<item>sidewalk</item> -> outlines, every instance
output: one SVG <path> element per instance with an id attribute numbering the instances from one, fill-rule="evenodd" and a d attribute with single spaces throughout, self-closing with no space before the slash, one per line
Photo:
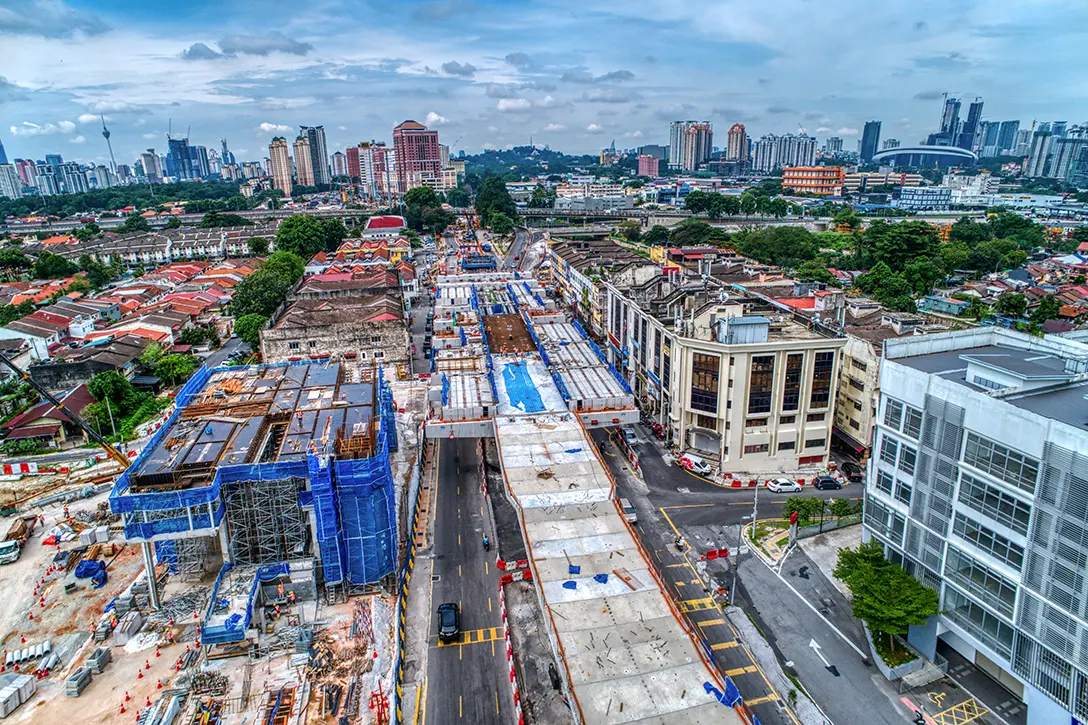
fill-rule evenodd
<path id="1" fill-rule="evenodd" d="M 416 624 L 407 628 L 405 642 L 405 660 L 402 708 L 405 722 L 423 723 L 426 711 L 425 692 L 425 681 L 427 669 L 429 622 L 431 618 L 431 589 L 432 585 L 434 512 L 431 506 L 435 490 L 438 460 L 433 449 L 425 455 L 424 467 L 420 481 L 420 511 L 421 531 L 417 533 L 416 541 L 417 547 L 414 570 L 409 585 L 406 622 Z"/>

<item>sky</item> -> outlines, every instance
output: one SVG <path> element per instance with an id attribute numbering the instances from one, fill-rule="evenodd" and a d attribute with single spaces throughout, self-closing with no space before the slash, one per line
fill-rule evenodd
<path id="1" fill-rule="evenodd" d="M 260 160 L 274 135 L 295 136 L 299 125 L 325 125 L 330 153 L 367 140 L 390 140 L 393 127 L 409 117 L 440 131 L 440 141 L 467 153 L 533 143 L 569 153 L 594 153 L 614 141 L 620 149 L 667 141 L 671 120 L 710 120 L 719 147 L 732 123 L 744 123 L 750 136 L 806 130 L 821 139 L 838 134 L 852 150 L 866 120 L 882 120 L 882 137 L 915 144 L 938 126 L 943 92 L 969 99 L 981 96 L 987 120 L 1066 120 L 1073 124 L 1088 120 L 1087 5 L 1083 0 L 918 0 L 908 3 L 874 3 L 870 0 L 580 0 L 576 2 L 553 0 L 174 0 L 0 0 L 0 136 L 10 160 L 59 153 L 67 160 L 109 163 L 100 118 L 109 125 L 117 163 L 131 163 L 146 147 L 165 152 L 167 130 L 215 150 L 223 137 L 239 159 Z"/>

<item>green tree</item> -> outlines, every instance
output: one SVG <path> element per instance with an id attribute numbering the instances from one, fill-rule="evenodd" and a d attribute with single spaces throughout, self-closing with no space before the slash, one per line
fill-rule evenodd
<path id="1" fill-rule="evenodd" d="M 1013 293 L 1006 293 L 999 298 L 995 306 L 999 313 L 1009 317 L 1017 318 L 1022 317 L 1027 307 L 1027 301 L 1024 295 Z"/>
<path id="2" fill-rule="evenodd" d="M 1029 316 L 1032 322 L 1039 324 L 1051 319 L 1057 319 L 1059 315 L 1061 304 L 1056 297 L 1050 295 L 1041 299 L 1039 303 Z"/>
<path id="3" fill-rule="evenodd" d="M 744 215 L 747 217 L 756 212 L 758 207 L 756 197 L 750 193 L 746 192 L 741 195 L 739 200 L 740 208 Z"/>
<path id="4" fill-rule="evenodd" d="M 78 265 L 88 282 L 95 288 L 105 287 L 113 278 L 114 274 L 112 268 L 94 261 L 89 255 L 85 254 L 78 257 Z"/>
<path id="5" fill-rule="evenodd" d="M 488 174 L 483 176 L 476 191 L 475 208 L 482 224 L 491 226 L 491 213 L 502 213 L 512 220 L 517 219 L 517 209 L 506 188 L 503 178 L 494 174 Z"/>
<path id="6" fill-rule="evenodd" d="M 815 235 L 803 228 L 779 226 L 753 230 L 738 240 L 738 249 L 746 256 L 754 258 L 765 263 L 788 267 L 793 267 L 815 258 L 819 240 Z"/>
<path id="7" fill-rule="evenodd" d="M 939 263 L 934 260 L 919 258 L 906 264 L 902 272 L 903 277 L 915 296 L 923 296 L 928 295 L 934 286 L 943 276 L 942 269 Z"/>
<path id="8" fill-rule="evenodd" d="M 261 270 L 244 278 L 236 287 L 231 305 L 236 318 L 251 314 L 270 316 L 284 301 L 292 283 L 281 274 L 274 271 Z"/>
<path id="9" fill-rule="evenodd" d="M 805 262 L 795 270 L 794 277 L 801 280 L 810 280 L 819 282 L 836 287 L 840 286 L 838 279 L 829 270 L 826 265 L 816 260 L 810 260 Z"/>
<path id="10" fill-rule="evenodd" d="M 181 344 L 192 345 L 198 345 L 203 344 L 208 337 L 208 329 L 201 326 L 194 326 L 183 329 L 179 338 Z"/>
<path id="11" fill-rule="evenodd" d="M 148 220 L 137 213 L 135 213 L 125 218 L 124 222 L 114 230 L 118 233 L 122 234 L 138 232 L 150 232 L 151 230 Z"/>
<path id="12" fill-rule="evenodd" d="M 0 250 L 0 269 L 3 269 L 5 274 L 11 275 L 18 274 L 34 266 L 34 262 L 21 251 L 14 248 L 5 248 Z"/>
<path id="13" fill-rule="evenodd" d="M 511 233 L 514 228 L 514 221 L 502 211 L 492 210 L 488 216 L 489 223 L 492 230 L 495 234 L 504 235 Z"/>
<path id="14" fill-rule="evenodd" d="M 938 255 L 941 243 L 936 228 L 925 222 L 909 221 L 890 223 L 883 220 L 877 220 L 864 232 L 866 244 L 874 262 L 884 262 L 893 270 L 900 271 L 910 262 L 922 257 L 932 258 Z"/>
<path id="15" fill-rule="evenodd" d="M 84 243 L 89 242 L 99 237 L 102 233 L 101 229 L 97 223 L 93 222 L 89 222 L 71 232 L 72 236 Z"/>
<path id="16" fill-rule="evenodd" d="M 303 215 L 293 215 L 282 222 L 276 231 L 276 248 L 280 251 L 291 252 L 306 260 L 314 256 L 317 252 L 325 250 L 325 229 L 320 221 L 314 217 Z"/>
<path id="17" fill-rule="evenodd" d="M 262 263 L 261 272 L 273 273 L 285 279 L 289 284 L 293 284 L 301 278 L 305 271 L 305 263 L 303 259 L 293 253 L 282 251 L 277 251 L 270 256 Z"/>
<path id="18" fill-rule="evenodd" d="M 439 207 L 424 209 L 421 221 L 423 229 L 430 232 L 435 235 L 440 235 L 451 225 L 456 221 L 455 215 L 451 212 Z"/>
<path id="19" fill-rule="evenodd" d="M 786 516 L 790 515 L 795 512 L 798 513 L 799 525 L 806 525 L 819 518 L 824 508 L 825 500 L 815 497 L 809 497 L 798 495 L 788 496 L 784 505 Z"/>
<path id="20" fill-rule="evenodd" d="M 1033 222 L 1015 213 L 1006 211 L 1000 211 L 994 216 L 990 218 L 987 224 L 993 238 L 1001 239 L 1012 238 L 1024 250 L 1030 252 L 1042 246 L 1044 242 L 1044 228 L 1040 225 Z"/>
<path id="21" fill-rule="evenodd" d="M 860 230 L 863 225 L 861 217 L 857 214 L 855 210 L 848 206 L 844 206 L 833 213 L 832 220 L 836 227 L 845 227 L 851 230 Z"/>
<path id="22" fill-rule="evenodd" d="M 991 231 L 988 226 L 965 217 L 961 217 L 949 228 L 949 243 L 961 243 L 970 248 L 991 238 Z"/>
<path id="23" fill-rule="evenodd" d="M 832 516 L 839 517 L 849 516 L 855 513 L 854 507 L 848 499 L 842 498 L 830 500 L 828 506 L 828 511 Z"/>
<path id="24" fill-rule="evenodd" d="M 53 253 L 44 250 L 39 256 L 34 266 L 34 274 L 39 279 L 56 279 L 70 276 L 79 271 L 79 267 L 65 258 Z"/>
<path id="25" fill-rule="evenodd" d="M 335 251 L 348 235 L 347 230 L 340 219 L 325 219 L 321 223 L 324 251 Z"/>
<path id="26" fill-rule="evenodd" d="M 641 224 L 635 220 L 628 220 L 621 223 L 618 227 L 619 232 L 627 241 L 634 242 L 639 242 L 641 238 Z"/>
<path id="27" fill-rule="evenodd" d="M 139 362 L 146 367 L 153 368 L 165 353 L 162 348 L 158 343 L 153 343 L 147 346 L 140 355 Z"/>
<path id="28" fill-rule="evenodd" d="M 238 337 L 249 344 L 254 351 L 259 348 L 259 342 L 260 332 L 266 324 L 268 319 L 266 316 L 258 314 L 247 314 L 237 319 L 235 323 L 234 330 Z"/>
<path id="29" fill-rule="evenodd" d="M 261 257 L 267 255 L 270 247 L 268 239 L 261 237 L 252 237 L 247 240 L 247 247 L 251 255 Z"/>
<path id="30" fill-rule="evenodd" d="M 472 205 L 471 197 L 466 190 L 460 186 L 447 192 L 446 197 L 447 202 L 451 207 L 458 208 L 466 208 Z"/>
<path id="31" fill-rule="evenodd" d="M 538 183 L 534 189 L 530 198 L 526 205 L 530 208 L 553 208 L 557 194 L 554 188 L 545 187 L 543 184 Z"/>
<path id="32" fill-rule="evenodd" d="M 188 379 L 199 366 L 199 362 L 194 355 L 171 353 L 161 357 L 156 364 L 155 371 L 157 376 L 168 385 L 175 385 Z"/>
<path id="33" fill-rule="evenodd" d="M 666 227 L 659 225 L 653 225 L 642 237 L 643 242 L 649 245 L 656 246 L 667 244 L 669 240 L 669 232 Z"/>
<path id="34" fill-rule="evenodd" d="M 164 226 L 164 229 L 175 229 L 181 227 L 182 223 L 180 218 L 176 216 L 172 216 L 168 220 Z"/>
<path id="35" fill-rule="evenodd" d="M 123 403 L 133 395 L 134 391 L 130 381 L 123 375 L 116 371 L 111 370 L 98 373 L 88 381 L 87 388 L 96 401 L 104 403 L 108 399 L 112 405 L 114 410 L 120 415 Z"/>

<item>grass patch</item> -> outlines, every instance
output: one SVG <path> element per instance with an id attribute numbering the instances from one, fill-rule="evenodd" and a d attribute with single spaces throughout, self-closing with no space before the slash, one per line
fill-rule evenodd
<path id="1" fill-rule="evenodd" d="M 882 632 L 872 631 L 873 648 L 888 667 L 894 668 L 911 661 L 917 658 L 916 654 L 907 647 L 900 645 L 891 650 L 890 636 Z"/>
<path id="2" fill-rule="evenodd" d="M 767 536 L 780 532 L 788 527 L 788 521 L 781 519 L 763 519 L 756 522 L 755 526 L 749 527 L 748 531 L 750 540 L 755 544 Z"/>
<path id="3" fill-rule="evenodd" d="M 767 638 L 764 632 L 757 622 L 747 610 L 743 610 L 746 616 L 749 620 L 752 625 L 763 639 L 766 640 Z"/>

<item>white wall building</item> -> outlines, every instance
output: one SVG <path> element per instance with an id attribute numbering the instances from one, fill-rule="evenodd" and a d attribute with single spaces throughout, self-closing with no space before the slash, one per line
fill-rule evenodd
<path id="1" fill-rule="evenodd" d="M 993 676 L 1027 704 L 1028 725 L 1088 721 L 1088 498 L 1088 345 L 1052 336 L 1041 339 L 999 328 L 981 328 L 886 341 L 877 428 L 866 488 L 864 534 L 884 543 L 888 556 L 940 593 L 940 612 L 925 626 L 911 628 L 909 641 L 931 659 L 941 642 Z"/>

